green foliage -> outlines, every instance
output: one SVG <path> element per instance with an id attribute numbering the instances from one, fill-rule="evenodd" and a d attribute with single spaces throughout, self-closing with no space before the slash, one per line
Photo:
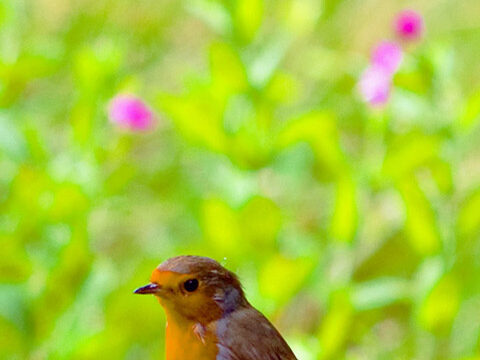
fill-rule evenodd
<path id="1" fill-rule="evenodd" d="M 426 359 L 479 360 L 480 327 L 480 152 L 477 144 L 480 133 L 480 20 L 478 0 L 424 2 L 426 32 L 422 41 L 406 47 L 404 62 L 395 77 L 391 101 L 385 108 L 375 110 L 360 101 L 355 86 L 375 42 L 392 37 L 390 21 L 405 2 L 394 0 L 374 4 L 359 0 L 216 0 L 118 1 L 3 0 L 0 4 L 0 249 L 0 359 L 133 359 L 162 358 L 165 316 L 154 299 L 132 295 L 132 290 L 145 283 L 156 264 L 171 256 L 190 253 L 214 257 L 240 276 L 250 301 L 276 323 L 301 359 Z M 132 134 L 116 128 L 107 118 L 108 101 L 119 92 L 134 92 L 152 106 L 159 120 L 155 131 Z"/>

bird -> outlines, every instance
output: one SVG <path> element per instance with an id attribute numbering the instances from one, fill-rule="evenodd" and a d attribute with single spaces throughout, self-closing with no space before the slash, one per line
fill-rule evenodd
<path id="1" fill-rule="evenodd" d="M 211 258 L 191 255 L 183 255 L 167 259 L 152 271 L 150 283 L 135 290 L 134 294 L 153 294 L 158 300 L 166 315 L 165 350 L 166 360 L 297 360 L 292 350 L 272 323 L 260 312 L 251 305 L 246 298 L 240 282 L 236 275 Z"/>

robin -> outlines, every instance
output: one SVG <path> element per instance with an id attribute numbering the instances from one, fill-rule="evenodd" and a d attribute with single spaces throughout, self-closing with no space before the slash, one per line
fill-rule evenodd
<path id="1" fill-rule="evenodd" d="M 166 335 L 166 360 L 296 360 L 295 355 L 280 334 L 266 317 L 249 304 L 245 296 L 237 276 L 214 260 L 206 257 L 192 256 L 178 256 L 166 260 L 153 271 L 150 284 L 136 289 L 134 294 L 152 294 L 156 296 L 165 311 L 167 320 Z"/>

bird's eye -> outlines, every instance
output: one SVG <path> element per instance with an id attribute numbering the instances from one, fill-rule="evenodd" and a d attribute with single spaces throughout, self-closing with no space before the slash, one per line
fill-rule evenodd
<path id="1" fill-rule="evenodd" d="M 190 279 L 186 281 L 185 280 L 184 286 L 185 290 L 189 292 L 191 292 L 195 291 L 198 287 L 199 283 L 197 279 Z"/>

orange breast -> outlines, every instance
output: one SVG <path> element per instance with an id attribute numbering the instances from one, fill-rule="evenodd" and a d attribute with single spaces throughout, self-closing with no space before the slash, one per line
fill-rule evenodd
<path id="1" fill-rule="evenodd" d="M 218 352 L 218 349 L 216 345 L 216 340 L 214 332 L 206 329 L 200 333 L 195 330 L 195 325 L 191 324 L 188 325 L 184 324 L 180 325 L 174 322 L 167 322 L 166 337 L 166 360 L 215 360 Z"/>

